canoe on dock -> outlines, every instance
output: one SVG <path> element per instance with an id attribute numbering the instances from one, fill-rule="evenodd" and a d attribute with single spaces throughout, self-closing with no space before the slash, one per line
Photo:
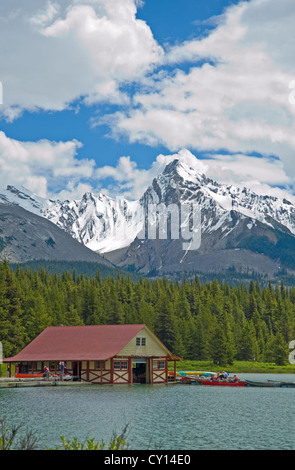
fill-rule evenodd
<path id="1" fill-rule="evenodd" d="M 181 371 L 183 372 L 179 372 L 188 376 L 205 376 L 203 377 L 215 376 L 213 375 L 217 376 L 217 374 L 216 372 L 206 371 Z"/>
<path id="2" fill-rule="evenodd" d="M 30 374 L 20 373 L 16 373 L 15 376 L 15 378 L 39 378 L 43 377 L 43 374 Z"/>
<path id="3" fill-rule="evenodd" d="M 176 376 L 204 376 L 204 377 L 208 376 L 208 377 L 216 375 L 217 377 L 217 373 L 216 372 L 206 371 L 177 371 L 176 374 Z M 174 376 L 174 372 L 172 371 L 168 371 L 168 376 Z"/>

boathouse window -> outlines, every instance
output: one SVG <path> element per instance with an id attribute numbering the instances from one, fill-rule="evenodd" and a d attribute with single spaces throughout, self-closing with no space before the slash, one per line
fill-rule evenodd
<path id="1" fill-rule="evenodd" d="M 136 340 L 136 346 L 145 346 L 146 344 L 146 339 L 144 336 L 143 338 L 137 337 Z"/>
<path id="2" fill-rule="evenodd" d="M 165 369 L 165 361 L 153 361 L 153 369 L 156 370 Z"/>
<path id="3" fill-rule="evenodd" d="M 96 361 L 95 364 L 95 369 L 100 370 L 100 369 L 104 370 L 105 368 L 105 361 Z"/>
<path id="4" fill-rule="evenodd" d="M 114 361 L 114 369 L 117 370 L 127 370 L 128 368 L 128 362 L 126 361 Z"/>

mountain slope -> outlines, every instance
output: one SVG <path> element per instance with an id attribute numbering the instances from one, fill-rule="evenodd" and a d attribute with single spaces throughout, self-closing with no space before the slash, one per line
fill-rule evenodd
<path id="1" fill-rule="evenodd" d="M 30 193 L 23 188 L 19 189 L 10 186 L 0 193 L 0 201 L 24 207 L 31 212 L 51 221 L 57 226 L 94 252 L 102 253 L 113 263 L 121 267 L 127 267 L 143 274 L 153 273 L 161 275 L 170 272 L 223 272 L 229 269 L 233 269 L 239 272 L 256 272 L 272 275 L 282 267 L 295 272 L 295 207 L 290 201 L 266 195 L 261 196 L 248 189 L 219 183 L 176 159 L 168 165 L 145 192 L 140 200 L 131 202 L 124 199 L 113 199 L 102 194 L 96 195 L 85 193 L 81 200 L 69 201 L 57 201 L 41 199 Z M 160 206 L 166 208 L 176 208 L 178 220 L 178 238 L 173 231 L 172 218 L 166 218 L 165 213 L 161 213 L 157 220 L 156 211 Z M 185 208 L 194 206 L 199 209 L 201 216 L 197 223 L 188 216 L 182 217 Z M 155 235 L 159 222 L 166 226 L 167 232 Z M 199 233 L 201 244 L 197 248 L 191 243 Z M 148 228 L 154 232 L 152 237 Z"/>
<path id="2" fill-rule="evenodd" d="M 84 194 L 81 200 L 64 201 L 45 199 L 38 197 L 24 188 L 19 189 L 12 186 L 8 185 L 6 189 L 0 192 L 0 203 L 13 203 L 49 220 L 59 227 L 67 232 L 75 239 L 86 246 L 93 251 L 102 253 L 129 246 L 141 228 L 142 224 L 140 206 L 138 202 L 129 201 L 123 198 L 111 198 L 103 194 L 95 195 L 88 192 Z"/>
<path id="3" fill-rule="evenodd" d="M 13 263 L 23 263 L 29 261 L 35 260 L 82 261 L 95 262 L 109 266 L 111 266 L 111 263 L 98 254 L 92 251 L 74 239 L 67 233 L 45 218 L 32 213 L 14 204 L 2 203 L 0 206 L 0 259 L 6 259 Z"/>
<path id="4" fill-rule="evenodd" d="M 289 201 L 276 199 L 270 196 L 260 196 L 246 189 L 241 189 L 216 183 L 178 161 L 174 161 L 166 167 L 165 171 L 155 179 L 142 198 L 141 202 L 146 214 L 149 206 L 162 204 L 167 207 L 174 204 L 178 205 L 180 213 L 184 203 L 197 205 L 201 211 L 201 246 L 196 250 L 183 250 L 183 240 L 167 238 L 166 240 L 135 239 L 128 249 L 116 257 L 114 253 L 109 256 L 119 266 L 129 266 L 142 273 L 155 273 L 160 274 L 180 272 L 223 272 L 232 268 L 239 272 L 256 272 L 273 275 L 279 268 L 286 267 L 295 270 L 295 208 Z"/>
<path id="5" fill-rule="evenodd" d="M 295 267 L 295 237 L 287 232 L 273 229 L 259 222 L 258 222 L 251 231 L 248 227 L 249 223 L 249 218 L 240 218 L 232 213 L 237 222 L 234 228 L 227 237 L 223 237 L 222 228 L 213 235 L 203 234 L 201 246 L 198 250 L 184 251 L 180 240 L 135 240 L 121 256 L 116 258 L 114 253 L 106 254 L 117 265 L 125 268 L 128 266 L 138 272 L 145 274 L 151 273 L 160 275 L 164 274 L 192 272 L 215 273 L 225 272 L 232 269 L 237 272 L 244 273 L 259 273 L 273 276 L 280 268 L 287 268 L 294 271 Z"/>

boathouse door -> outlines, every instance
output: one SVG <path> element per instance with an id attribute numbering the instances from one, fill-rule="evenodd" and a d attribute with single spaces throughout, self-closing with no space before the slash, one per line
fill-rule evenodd
<path id="1" fill-rule="evenodd" d="M 75 362 L 73 362 L 72 365 L 73 381 L 80 381 L 81 379 L 81 362 L 79 361 Z"/>
<path id="2" fill-rule="evenodd" d="M 147 361 L 146 359 L 138 358 L 134 358 L 132 361 L 132 365 L 133 383 L 146 383 L 148 382 L 147 377 Z"/>

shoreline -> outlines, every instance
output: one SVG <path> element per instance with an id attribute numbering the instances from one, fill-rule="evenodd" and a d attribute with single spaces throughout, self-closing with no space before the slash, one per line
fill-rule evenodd
<path id="1" fill-rule="evenodd" d="M 236 361 L 231 365 L 227 365 L 221 366 L 214 363 L 210 361 L 204 361 L 184 360 L 177 363 L 176 371 L 190 371 L 199 370 L 220 372 L 220 371 L 225 369 L 228 372 L 232 374 L 251 373 L 255 373 L 259 374 L 263 373 L 270 374 L 295 374 L 295 365 L 291 364 L 287 364 L 283 366 L 280 366 L 273 363 L 267 363 L 252 361 L 254 362 L 240 361 Z M 171 367 L 169 370 L 173 370 Z"/>

